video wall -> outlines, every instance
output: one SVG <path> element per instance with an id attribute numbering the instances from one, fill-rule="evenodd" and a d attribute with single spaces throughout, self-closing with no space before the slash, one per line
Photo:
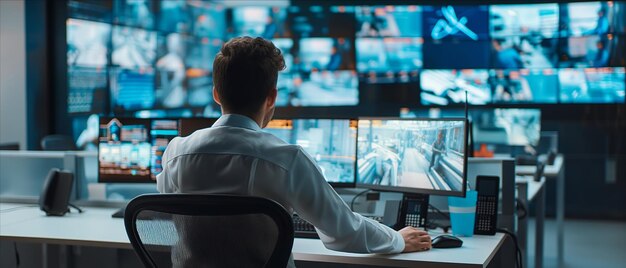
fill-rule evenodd
<path id="1" fill-rule="evenodd" d="M 238 36 L 258 36 L 272 40 L 284 53 L 287 67 L 278 77 L 279 106 L 354 106 L 359 104 L 359 87 L 368 84 L 411 84 L 420 94 L 414 105 L 439 106 L 465 102 L 466 91 L 469 103 L 479 105 L 586 103 L 625 103 L 626 33 L 626 3 L 613 1 L 511 5 L 431 6 L 418 5 L 364 6 L 355 1 L 352 6 L 307 5 L 290 5 L 288 1 L 245 1 L 246 5 L 237 5 L 237 1 L 168 0 L 164 1 L 116 0 L 112 1 L 70 0 L 68 4 L 67 35 L 68 113 L 93 113 L 94 102 L 107 102 L 109 112 L 116 114 L 150 110 L 166 110 L 170 116 L 218 116 L 219 109 L 212 99 L 212 65 L 214 57 L 225 41 Z"/>

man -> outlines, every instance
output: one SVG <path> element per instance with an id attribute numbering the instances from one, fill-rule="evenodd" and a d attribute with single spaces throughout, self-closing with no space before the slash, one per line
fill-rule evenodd
<path id="1" fill-rule="evenodd" d="M 443 130 L 439 130 L 437 138 L 437 140 L 433 143 L 432 148 L 432 154 L 429 169 L 435 166 L 436 162 L 439 157 L 440 160 L 441 155 L 446 152 L 445 146 L 445 142 L 443 136 Z"/>
<path id="2" fill-rule="evenodd" d="M 261 128 L 266 126 L 273 116 L 277 94 L 277 73 L 286 67 L 280 51 L 270 42 L 261 38 L 242 37 L 233 39 L 225 44 L 214 60 L 214 99 L 221 106 L 223 115 L 211 128 L 200 130 L 185 138 L 176 138 L 172 140 L 163 156 L 163 172 L 157 176 L 157 188 L 162 193 L 193 193 L 251 195 L 272 199 L 314 225 L 322 241 L 327 248 L 340 251 L 360 253 L 396 253 L 429 250 L 432 242 L 426 232 L 408 226 L 398 232 L 353 212 L 326 181 L 314 160 L 300 146 L 287 144 L 273 135 L 262 132 Z"/>

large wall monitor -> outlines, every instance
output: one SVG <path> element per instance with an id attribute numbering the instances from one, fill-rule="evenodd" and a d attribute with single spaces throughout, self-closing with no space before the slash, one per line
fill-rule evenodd
<path id="1" fill-rule="evenodd" d="M 355 180 L 357 120 L 345 119 L 273 119 L 264 130 L 265 131 L 274 135 L 288 143 L 300 145 L 305 151 L 315 159 L 327 181 L 336 187 L 349 187 L 354 186 Z"/>
<path id="2" fill-rule="evenodd" d="M 357 186 L 371 189 L 415 193 L 457 196 L 464 196 L 466 191 L 467 147 L 466 119 L 360 119 L 358 124 L 357 177 Z"/>

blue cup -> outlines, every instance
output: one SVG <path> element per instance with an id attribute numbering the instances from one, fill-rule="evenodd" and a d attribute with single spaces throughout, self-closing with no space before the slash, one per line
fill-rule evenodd
<path id="1" fill-rule="evenodd" d="M 452 233 L 457 236 L 462 236 L 469 237 L 473 236 L 474 232 L 475 219 L 477 198 L 477 191 L 466 191 L 466 198 L 456 197 L 449 197 L 448 200 L 451 223 Z"/>

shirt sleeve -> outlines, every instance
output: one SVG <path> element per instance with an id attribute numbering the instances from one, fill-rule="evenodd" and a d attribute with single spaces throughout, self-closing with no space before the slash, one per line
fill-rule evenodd
<path id="1" fill-rule="evenodd" d="M 375 221 L 371 220 L 351 211 L 349 207 L 326 181 L 323 176 L 320 169 L 306 152 L 299 150 L 289 171 L 288 199 L 299 216 L 315 226 L 322 242 L 329 249 L 346 252 L 361 253 L 399 253 L 403 251 L 405 246 L 402 236 L 396 231 Z"/>

